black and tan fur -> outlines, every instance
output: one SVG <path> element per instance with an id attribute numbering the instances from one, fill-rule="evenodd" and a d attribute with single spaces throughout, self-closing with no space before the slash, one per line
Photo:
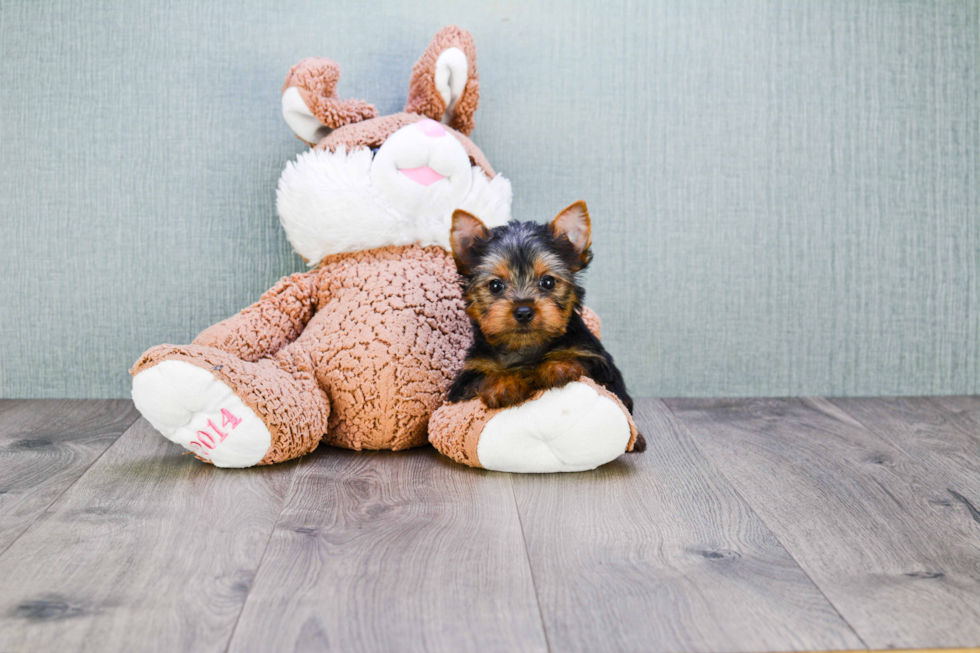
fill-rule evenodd
<path id="1" fill-rule="evenodd" d="M 489 230 L 478 218 L 460 209 L 454 213 L 451 239 L 453 254 L 462 279 L 466 310 L 473 324 L 474 341 L 467 354 L 466 361 L 450 389 L 449 400 L 454 403 L 479 397 L 489 408 L 500 408 L 524 402 L 538 390 L 563 386 L 586 375 L 616 395 L 632 414 L 634 405 L 612 357 L 585 324 L 580 314 L 584 292 L 577 277 L 591 262 L 591 223 L 584 201 L 567 206 L 549 225 L 515 222 Z M 646 444 L 639 436 L 633 451 L 642 451 Z"/>

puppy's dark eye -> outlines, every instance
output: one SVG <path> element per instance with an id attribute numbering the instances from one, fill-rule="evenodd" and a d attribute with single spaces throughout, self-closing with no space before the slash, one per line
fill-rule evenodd
<path id="1" fill-rule="evenodd" d="M 556 280 L 550 276 L 546 276 L 541 278 L 539 282 L 539 286 L 546 291 L 550 291 L 554 289 L 556 284 Z"/>
<path id="2" fill-rule="evenodd" d="M 503 282 L 497 279 L 493 279 L 488 283 L 488 287 L 491 293 L 498 294 L 503 291 L 505 286 Z"/>

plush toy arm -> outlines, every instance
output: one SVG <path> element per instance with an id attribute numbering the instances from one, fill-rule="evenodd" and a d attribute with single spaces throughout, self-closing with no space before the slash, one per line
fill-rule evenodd
<path id="1" fill-rule="evenodd" d="M 601 319 L 592 309 L 583 306 L 580 312 L 580 314 L 587 328 L 594 334 L 596 338 L 601 340 Z"/>
<path id="2" fill-rule="evenodd" d="M 232 354 L 243 360 L 252 362 L 273 354 L 299 336 L 316 311 L 315 272 L 299 273 L 282 279 L 262 296 L 259 301 L 233 316 L 206 329 L 194 339 L 193 344 L 216 348 Z"/>

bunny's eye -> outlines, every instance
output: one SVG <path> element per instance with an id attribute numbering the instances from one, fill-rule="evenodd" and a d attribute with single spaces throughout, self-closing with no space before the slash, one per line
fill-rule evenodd
<path id="1" fill-rule="evenodd" d="M 556 284 L 556 280 L 550 276 L 545 276 L 540 279 L 539 283 L 539 287 L 546 291 L 550 291 L 554 289 Z"/>
<path id="2" fill-rule="evenodd" d="M 492 279 L 488 284 L 488 288 L 492 294 L 498 294 L 503 291 L 505 286 L 503 282 L 497 279 Z"/>

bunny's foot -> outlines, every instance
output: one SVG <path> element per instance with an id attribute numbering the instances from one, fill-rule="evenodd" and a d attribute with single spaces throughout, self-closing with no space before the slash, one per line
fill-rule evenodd
<path id="1" fill-rule="evenodd" d="M 215 378 L 213 374 L 188 362 L 176 360 L 167 360 L 134 376 L 132 395 L 136 406 L 153 427 L 170 440 L 219 467 L 246 467 L 258 464 L 265 456 L 271 445 L 271 434 L 262 420 L 223 382 Z"/>
<path id="2" fill-rule="evenodd" d="M 632 448 L 637 436 L 636 428 L 627 410 L 617 397 L 587 377 L 564 386 L 542 392 L 523 404 L 500 410 L 489 410 L 479 399 L 457 404 L 447 404 L 436 411 L 429 423 L 429 440 L 440 452 L 463 464 L 498 471 L 530 473 L 566 472 L 590 470 L 611 461 Z"/>
<path id="3" fill-rule="evenodd" d="M 287 346 L 270 359 L 248 362 L 216 348 L 196 345 L 180 346 L 161 345 L 146 352 L 132 369 L 134 403 L 146 419 L 164 436 L 192 452 L 200 459 L 220 467 L 243 467 L 280 462 L 308 453 L 317 447 L 326 431 L 331 407 L 325 393 L 316 383 L 309 357 L 297 346 Z"/>

